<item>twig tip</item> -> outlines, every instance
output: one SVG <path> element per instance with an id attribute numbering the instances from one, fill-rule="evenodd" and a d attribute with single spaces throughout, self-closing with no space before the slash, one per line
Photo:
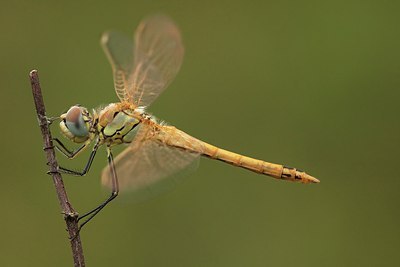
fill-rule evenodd
<path id="1" fill-rule="evenodd" d="M 31 77 L 37 74 L 38 71 L 36 69 L 32 69 L 34 70 L 31 70 L 29 74 L 30 76 Z"/>

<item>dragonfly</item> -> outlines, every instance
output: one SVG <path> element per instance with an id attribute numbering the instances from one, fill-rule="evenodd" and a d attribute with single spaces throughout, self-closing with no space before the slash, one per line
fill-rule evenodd
<path id="1" fill-rule="evenodd" d="M 176 76 L 182 64 L 184 52 L 180 31 L 174 22 L 166 15 L 154 15 L 143 19 L 135 31 L 133 40 L 121 33 L 114 31 L 103 33 L 101 40 L 101 45 L 112 67 L 115 91 L 120 101 L 89 112 L 87 108 L 75 104 L 59 117 L 61 132 L 68 139 L 82 146 L 74 150 L 68 149 L 59 138 L 55 138 L 56 148 L 69 159 L 74 158 L 94 143 L 89 159 L 82 172 L 59 167 L 62 172 L 78 176 L 87 174 L 99 147 L 105 145 L 107 154 L 108 164 L 102 172 L 101 179 L 103 185 L 111 189 L 111 195 L 97 207 L 77 219 L 87 219 L 80 225 L 80 229 L 87 223 L 118 195 L 120 191 L 130 191 L 137 192 L 149 190 L 156 184 L 169 179 L 181 171 L 191 166 L 202 156 L 220 161 L 278 179 L 306 183 L 319 183 L 318 179 L 298 169 L 253 158 L 225 150 L 202 141 L 184 132 L 157 119 L 145 110 L 168 86 Z M 127 144 L 127 148 L 114 159 L 111 148 L 121 144 Z"/>

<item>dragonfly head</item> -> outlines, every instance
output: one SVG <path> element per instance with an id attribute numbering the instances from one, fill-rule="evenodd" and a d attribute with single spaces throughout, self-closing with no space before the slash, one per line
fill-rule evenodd
<path id="1" fill-rule="evenodd" d="M 76 143 L 80 143 L 84 142 L 90 138 L 90 131 L 89 131 L 91 127 L 92 117 L 86 108 L 76 105 L 74 105 L 65 113 L 60 116 L 61 121 L 60 126 L 62 132 L 65 136 L 71 140 Z"/>

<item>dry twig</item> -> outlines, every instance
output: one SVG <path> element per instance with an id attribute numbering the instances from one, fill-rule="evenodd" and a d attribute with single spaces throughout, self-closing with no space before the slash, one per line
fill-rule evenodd
<path id="1" fill-rule="evenodd" d="M 50 169 L 49 174 L 51 174 L 59 201 L 62 212 L 67 226 L 67 230 L 69 234 L 73 257 L 75 267 L 81 267 L 85 266 L 83 251 L 78 229 L 79 229 L 77 218 L 78 218 L 78 213 L 73 208 L 68 198 L 60 172 L 58 170 L 58 164 L 56 160 L 54 148 L 47 118 L 37 71 L 36 70 L 32 70 L 29 75 L 31 83 L 33 95 L 37 113 L 38 120 L 42 135 L 44 144 L 44 149 Z"/>

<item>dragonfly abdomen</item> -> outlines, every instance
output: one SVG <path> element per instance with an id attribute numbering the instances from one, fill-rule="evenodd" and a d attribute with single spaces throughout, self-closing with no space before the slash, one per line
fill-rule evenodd
<path id="1" fill-rule="evenodd" d="M 278 179 L 282 179 L 283 166 L 281 165 L 270 163 L 242 155 L 216 147 L 207 143 L 205 146 L 206 148 L 204 155 L 210 158 L 215 159 L 240 167 L 247 169 L 260 174 L 265 174 Z"/>
<path id="2" fill-rule="evenodd" d="M 191 152 L 198 153 L 206 157 L 218 160 L 261 174 L 267 175 L 277 179 L 293 181 L 298 181 L 304 183 L 318 183 L 319 180 L 297 169 L 278 164 L 271 163 L 242 155 L 222 149 L 199 140 L 171 126 L 162 126 L 162 129 L 157 137 L 160 141 L 167 145 L 187 150 Z"/>
<path id="3" fill-rule="evenodd" d="M 288 167 L 278 164 L 271 163 L 261 160 L 256 159 L 225 150 L 208 144 L 206 144 L 205 156 L 226 162 L 235 166 L 241 167 L 257 173 L 267 175 L 272 177 L 278 179 L 301 182 L 304 183 L 318 183 L 319 180 L 309 175 L 302 171 L 298 170 L 294 168 Z"/>

